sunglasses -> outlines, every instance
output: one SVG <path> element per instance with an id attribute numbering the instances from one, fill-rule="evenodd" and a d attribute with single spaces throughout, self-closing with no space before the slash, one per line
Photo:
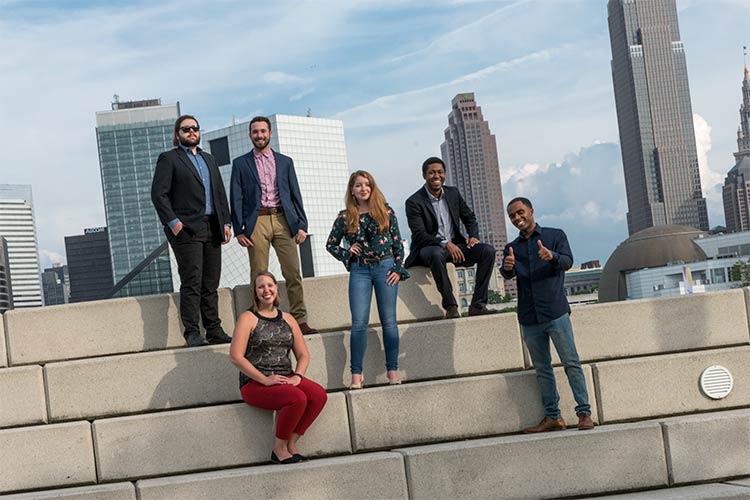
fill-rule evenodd
<path id="1" fill-rule="evenodd" d="M 184 127 L 180 127 L 180 131 L 181 131 L 184 133 L 188 133 L 191 131 L 195 132 L 199 132 L 200 130 L 199 126 L 182 126 Z"/>

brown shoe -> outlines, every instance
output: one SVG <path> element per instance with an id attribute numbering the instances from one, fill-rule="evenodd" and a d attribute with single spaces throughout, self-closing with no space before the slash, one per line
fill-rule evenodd
<path id="1" fill-rule="evenodd" d="M 307 323 L 308 322 L 302 322 L 304 323 L 299 323 L 299 326 L 302 334 L 305 335 L 317 334 L 319 330 L 310 327 Z"/>
<path id="2" fill-rule="evenodd" d="M 453 319 L 460 318 L 461 316 L 458 310 L 458 306 L 448 306 L 446 309 L 445 315 L 445 319 Z"/>
<path id="3" fill-rule="evenodd" d="M 578 430 L 590 430 L 594 428 L 594 423 L 590 415 L 583 413 L 578 413 Z"/>
<path id="4" fill-rule="evenodd" d="M 566 429 L 566 425 L 562 417 L 558 419 L 554 419 L 545 416 L 543 420 L 537 425 L 523 429 L 523 433 L 527 434 L 534 433 L 540 433 L 552 431 L 560 431 Z"/>
<path id="5" fill-rule="evenodd" d="M 476 316 L 492 314 L 496 313 L 496 311 L 492 310 L 489 309 L 485 307 L 481 308 L 472 306 L 470 306 L 468 310 L 468 314 L 471 318 L 471 316 Z"/>

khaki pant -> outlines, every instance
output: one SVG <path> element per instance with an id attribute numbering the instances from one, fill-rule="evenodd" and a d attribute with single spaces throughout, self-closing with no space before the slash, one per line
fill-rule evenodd
<path id="1" fill-rule="evenodd" d="M 291 235 L 289 226 L 283 213 L 272 215 L 259 215 L 251 239 L 254 246 L 248 248 L 251 272 L 251 277 L 259 272 L 268 270 L 270 246 L 273 246 L 279 261 L 286 286 L 290 307 L 290 312 L 299 323 L 307 322 L 306 309 L 304 303 L 301 273 L 297 245 Z"/>

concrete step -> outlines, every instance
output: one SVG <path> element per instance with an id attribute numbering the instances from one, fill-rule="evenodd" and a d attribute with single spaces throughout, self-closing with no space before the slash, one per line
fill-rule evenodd
<path id="1" fill-rule="evenodd" d="M 97 483 L 97 476 L 94 459 L 94 452 L 90 422 L 82 422 L 46 425 L 0 430 L 0 493 L 15 491 Z"/>
<path id="2" fill-rule="evenodd" d="M 3 316 L 9 365 L 20 365 L 162 349 L 185 346 L 179 314 L 179 293 L 127 298 L 38 308 L 7 311 Z M 348 305 L 348 275 L 307 279 L 303 281 L 310 325 L 322 330 L 334 330 L 348 328 L 350 324 Z M 440 305 L 440 297 L 426 268 L 415 268 L 410 279 L 399 285 L 397 312 L 399 321 L 417 321 L 440 318 L 444 314 Z M 246 310 L 250 302 L 250 286 L 241 286 L 233 290 L 219 289 L 219 314 L 224 328 L 230 335 L 234 327 L 235 314 Z M 373 297 L 371 312 L 371 324 L 379 323 Z M 281 283 L 282 308 L 288 310 L 284 287 Z M 6 365 L 3 345 L 0 352 L 0 366 Z"/>
<path id="3" fill-rule="evenodd" d="M 576 307 L 571 314 L 579 355 L 583 361 L 591 361 L 624 358 L 654 354 L 712 348 L 750 343 L 747 307 L 748 289 L 737 289 L 721 292 L 706 293 L 672 298 L 625 301 Z M 555 353 L 553 357 L 555 363 L 560 362 Z"/>
<path id="4" fill-rule="evenodd" d="M 706 484 L 671 488 L 615 495 L 598 496 L 597 499 L 602 500 L 750 500 L 750 486 L 741 486 L 736 484 L 718 483 Z"/>
<path id="5" fill-rule="evenodd" d="M 99 481 L 113 481 L 269 462 L 273 438 L 274 421 L 272 412 L 256 409 L 242 403 L 235 404 L 98 420 L 92 423 Z M 330 394 L 326 407 L 300 443 L 306 455 L 312 457 L 351 453 L 351 442 L 344 394 Z"/>
<path id="6" fill-rule="evenodd" d="M 0 496 L 4 500 L 51 500 L 55 499 L 70 500 L 136 500 L 136 495 L 135 484 L 128 482 L 117 483 L 49 490 L 24 493 L 5 495 Z"/>
<path id="7" fill-rule="evenodd" d="M 0 428 L 23 425 L 30 425 L 47 422 L 48 418 L 42 367 L 35 365 L 0 369 Z"/>
<path id="8" fill-rule="evenodd" d="M 240 404 L 95 421 L 92 442 L 89 423 L 59 424 L 0 431 L 0 446 L 14 458 L 3 464 L 0 493 L 45 488 L 141 479 L 137 484 L 139 498 L 236 498 L 247 493 L 248 479 L 252 477 L 258 497 L 272 496 L 265 488 L 279 487 L 277 474 L 301 474 L 300 479 L 316 474 L 324 479 L 312 485 L 304 481 L 289 481 L 277 494 L 287 498 L 351 498 L 349 491 L 373 492 L 373 498 L 403 498 L 403 477 L 408 480 L 409 498 L 552 498 L 660 488 L 750 475 L 750 408 L 626 424 L 603 425 L 591 431 L 570 430 L 536 435 L 510 435 L 394 449 L 404 457 L 403 463 L 392 453 L 362 453 L 352 456 L 343 394 L 333 394 L 325 411 L 300 443 L 308 456 L 345 455 L 332 459 L 316 459 L 292 467 L 262 466 L 242 469 L 199 471 L 267 463 L 272 439 L 272 415 Z M 439 424 L 447 415 L 438 413 L 431 425 Z M 421 436 L 403 439 L 408 443 L 420 443 Z M 385 421 L 380 432 L 395 432 Z M 378 490 L 371 481 L 396 490 Z M 477 415 L 480 427 L 487 418 Z M 349 464 L 356 473 L 343 472 Z M 467 413 L 474 413 L 474 408 L 461 408 Z M 356 420 L 350 423 L 356 435 Z M 540 459 L 545 469 L 540 475 Z"/>
<path id="9" fill-rule="evenodd" d="M 297 499 L 315 500 L 348 499 L 408 499 L 402 455 L 382 452 L 348 457 L 338 457 L 310 461 L 289 466 L 270 465 L 137 481 L 136 486 L 140 500 L 244 500 L 255 498 L 284 500 Z"/>
<path id="10" fill-rule="evenodd" d="M 238 370 L 228 361 L 228 345 L 178 349 L 85 359 L 47 364 L 44 368 L 51 421 L 56 421 L 126 414 L 147 411 L 239 401 Z M 410 381 L 482 373 L 523 369 L 523 358 L 516 319 L 507 315 L 404 325 L 400 329 L 401 339 L 400 370 L 403 377 Z M 333 332 L 307 337 L 312 362 L 307 375 L 331 390 L 344 389 L 350 381 L 349 332 Z M 368 348 L 365 363 L 365 379 L 368 384 L 387 382 L 380 329 L 372 329 L 368 335 Z M 30 373 L 35 368 L 41 383 L 41 367 L 0 369 L 0 395 L 6 386 L 14 393 L 44 410 L 44 387 L 36 392 L 13 390 L 18 387 L 17 378 L 8 376 L 20 369 Z M 0 425 L 11 417 L 13 424 L 39 421 L 39 414 L 23 411 L 20 405 L 18 411 L 4 419 L 0 409 Z"/>
<path id="11" fill-rule="evenodd" d="M 651 418 L 667 415 L 683 414 L 746 406 L 750 405 L 750 346 L 738 347 L 627 359 L 597 363 L 593 365 L 601 419 L 609 423 L 636 419 Z M 721 365 L 729 370 L 734 380 L 734 388 L 725 399 L 710 399 L 701 392 L 699 381 L 703 371 L 713 365 Z"/>

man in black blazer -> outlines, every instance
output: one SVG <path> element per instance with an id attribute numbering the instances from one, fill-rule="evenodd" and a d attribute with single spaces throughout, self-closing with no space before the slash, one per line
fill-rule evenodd
<path id="1" fill-rule="evenodd" d="M 455 187 L 445 186 L 445 164 L 440 158 L 432 157 L 423 162 L 422 169 L 425 185 L 406 200 L 406 214 L 411 233 L 410 253 L 405 262 L 405 267 L 418 265 L 430 267 L 438 289 L 442 297 L 442 305 L 446 312 L 445 318 L 456 318 L 460 317 L 452 286 L 447 274 L 446 262 L 452 262 L 457 266 L 467 267 L 477 264 L 474 292 L 468 314 L 472 316 L 492 313 L 487 308 L 489 282 L 495 261 L 495 247 L 479 241 L 479 229 L 475 215 Z M 467 240 L 461 232 L 461 221 L 469 235 Z"/>
<path id="2" fill-rule="evenodd" d="M 307 313 L 304 301 L 301 272 L 297 245 L 302 244 L 307 237 L 308 223 L 297 178 L 292 159 L 271 149 L 270 140 L 272 135 L 270 119 L 259 116 L 252 119 L 249 126 L 249 135 L 254 147 L 251 151 L 233 160 L 230 192 L 232 223 L 238 243 L 248 250 L 251 272 L 251 276 L 268 269 L 271 245 L 276 252 L 286 284 L 290 307 L 290 312 L 298 323 L 303 334 L 318 333 L 307 324 Z"/>
<path id="3" fill-rule="evenodd" d="M 182 115 L 176 121 L 173 141 L 175 148 L 159 155 L 152 184 L 152 200 L 176 258 L 181 282 L 180 291 L 180 313 L 184 329 L 184 335 L 189 346 L 195 346 L 230 342 L 231 338 L 223 330 L 218 313 L 218 288 L 221 270 L 221 245 L 231 241 L 230 214 L 225 190 L 221 176 L 213 156 L 199 148 L 200 138 L 200 129 L 197 121 L 192 115 Z M 199 318 L 202 318 L 207 340 L 200 333 Z"/>

